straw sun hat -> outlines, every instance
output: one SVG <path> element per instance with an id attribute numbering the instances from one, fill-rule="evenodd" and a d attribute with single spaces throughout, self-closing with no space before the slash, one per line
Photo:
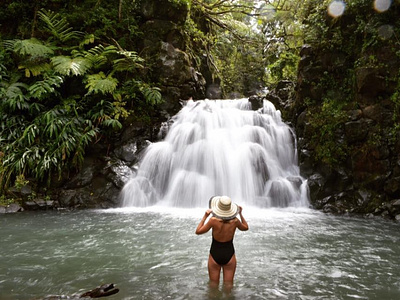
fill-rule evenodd
<path id="1" fill-rule="evenodd" d="M 209 201 L 209 206 L 212 210 L 213 216 L 224 220 L 229 220 L 235 218 L 239 211 L 239 208 L 237 204 L 233 203 L 232 202 L 230 198 L 226 196 L 213 196 Z"/>

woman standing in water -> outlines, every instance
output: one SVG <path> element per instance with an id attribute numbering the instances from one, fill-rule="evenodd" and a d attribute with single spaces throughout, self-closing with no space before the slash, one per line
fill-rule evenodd
<path id="1" fill-rule="evenodd" d="M 210 199 L 209 206 L 211 208 L 206 211 L 196 230 L 196 234 L 203 234 L 212 229 L 212 241 L 208 263 L 208 268 L 210 283 L 214 286 L 218 286 L 220 277 L 221 267 L 223 271 L 223 282 L 228 289 L 232 287 L 237 263 L 233 243 L 233 239 L 236 229 L 236 228 L 242 231 L 248 231 L 248 225 L 242 214 L 242 208 L 236 204 L 232 203 L 231 199 L 226 196 L 217 196 Z M 213 216 L 205 223 L 211 212 Z M 241 220 L 235 217 L 238 213 Z"/>

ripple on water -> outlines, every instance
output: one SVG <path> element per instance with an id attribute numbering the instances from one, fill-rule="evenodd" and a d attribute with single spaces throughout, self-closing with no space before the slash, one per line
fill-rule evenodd
<path id="1" fill-rule="evenodd" d="M 120 289 L 119 299 L 216 299 L 225 298 L 222 292 L 208 289 L 207 261 L 211 238 L 210 234 L 195 236 L 194 231 L 205 209 L 177 210 L 160 208 L 129 211 L 116 210 L 63 213 L 26 214 L 17 217 L 8 215 L 0 221 L 2 237 L 6 237 L 1 245 L 0 299 L 31 299 L 50 294 L 71 294 L 92 288 L 104 282 L 115 282 Z M 238 263 L 235 285 L 233 292 L 235 299 L 400 299 L 400 272 L 399 268 L 400 246 L 400 236 L 398 225 L 374 220 L 367 220 L 328 216 L 309 210 L 265 210 L 245 208 L 244 212 L 250 226 L 249 232 L 238 232 L 234 239 Z"/>

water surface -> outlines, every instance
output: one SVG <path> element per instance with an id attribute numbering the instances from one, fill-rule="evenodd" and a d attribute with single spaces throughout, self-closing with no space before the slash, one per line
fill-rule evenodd
<path id="1" fill-rule="evenodd" d="M 118 294 L 106 299 L 400 299 L 400 232 L 398 224 L 377 220 L 329 216 L 309 209 L 254 209 L 245 207 L 244 214 L 248 219 L 250 231 L 237 233 L 234 240 L 238 262 L 234 287 L 230 296 L 208 289 L 207 259 L 211 240 L 210 232 L 199 237 L 193 233 L 203 214 L 204 209 L 183 209 L 159 207 L 65 212 L 54 212 L 9 214 L 0 216 L 1 243 L 0 248 L 0 299 L 36 299 L 51 295 L 67 295 L 78 294 L 104 283 L 115 283 L 121 289 Z"/>

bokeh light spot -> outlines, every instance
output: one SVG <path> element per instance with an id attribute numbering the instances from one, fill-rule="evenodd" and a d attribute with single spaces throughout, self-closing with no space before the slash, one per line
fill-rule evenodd
<path id="1" fill-rule="evenodd" d="M 390 0 L 374 0 L 374 9 L 379 12 L 383 12 L 388 10 L 390 8 L 392 1 Z"/>
<path id="2" fill-rule="evenodd" d="M 341 16 L 344 12 L 345 8 L 345 3 L 342 1 L 332 1 L 328 7 L 328 14 L 332 16 L 333 17 L 337 17 Z"/>
<path id="3" fill-rule="evenodd" d="M 378 34 L 381 38 L 386 39 L 387 39 L 391 38 L 394 32 L 393 26 L 389 25 L 383 25 L 378 28 Z"/>

